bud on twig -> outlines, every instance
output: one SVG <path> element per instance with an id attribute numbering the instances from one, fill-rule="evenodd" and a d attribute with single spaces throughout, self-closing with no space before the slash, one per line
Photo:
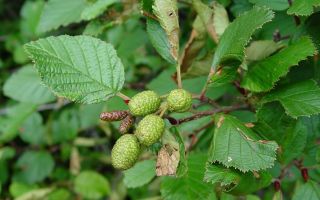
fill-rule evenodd
<path id="1" fill-rule="evenodd" d="M 274 187 L 275 191 L 279 191 L 281 189 L 281 185 L 279 180 L 275 180 L 274 183 Z"/>
<path id="2" fill-rule="evenodd" d="M 302 168 L 301 170 L 301 174 L 305 182 L 307 182 L 309 178 L 308 171 L 308 169 L 306 168 Z"/>
<path id="3" fill-rule="evenodd" d="M 134 117 L 132 115 L 128 114 L 126 118 L 124 118 L 124 119 L 121 123 L 119 128 L 119 132 L 122 134 L 123 134 L 127 133 L 132 126 L 134 122 Z"/>
<path id="4" fill-rule="evenodd" d="M 100 119 L 104 121 L 118 121 L 123 119 L 128 115 L 128 111 L 113 111 L 111 112 L 104 112 L 100 114 Z"/>

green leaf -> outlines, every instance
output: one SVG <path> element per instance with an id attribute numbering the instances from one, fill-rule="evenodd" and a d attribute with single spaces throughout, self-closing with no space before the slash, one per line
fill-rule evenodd
<path id="1" fill-rule="evenodd" d="M 180 134 L 177 128 L 173 127 L 170 130 L 179 146 L 179 154 L 180 154 L 179 158 L 179 162 L 178 167 L 176 172 L 176 176 L 179 177 L 184 176 L 186 172 L 187 174 L 188 169 L 186 155 L 186 151 L 183 139 Z"/>
<path id="2" fill-rule="evenodd" d="M 76 137 L 80 126 L 80 123 L 78 117 L 78 111 L 73 109 L 67 109 L 63 111 L 62 111 L 52 123 L 51 125 L 52 127 L 52 137 L 53 143 L 58 143 L 72 140 Z"/>
<path id="3" fill-rule="evenodd" d="M 245 53 L 246 56 L 245 61 L 248 62 L 258 61 L 262 60 L 266 58 L 277 51 L 278 50 L 284 47 L 284 45 L 279 42 L 277 43 L 272 40 L 257 40 L 259 41 L 254 41 L 246 48 Z"/>
<path id="4" fill-rule="evenodd" d="M 257 115 L 258 121 L 255 125 L 253 129 L 263 137 L 270 140 L 274 140 L 278 143 L 281 148 L 278 155 L 279 161 L 282 163 L 287 164 L 302 153 L 306 145 L 308 134 L 308 132 L 314 132 L 307 129 L 306 122 L 299 118 L 298 120 L 292 118 L 285 114 L 285 112 L 281 105 L 277 101 L 272 103 L 265 104 L 258 110 Z M 277 110 L 277 112 L 273 111 Z"/>
<path id="5" fill-rule="evenodd" d="M 249 69 L 242 81 L 241 86 L 249 90 L 254 92 L 258 92 L 267 91 L 273 88 L 274 84 L 283 76 L 287 74 L 291 66 L 298 65 L 299 61 L 305 60 L 308 56 L 312 56 L 315 53 L 316 49 L 312 42 L 309 38 L 303 38 L 276 54 L 249 67 Z"/>
<path id="6" fill-rule="evenodd" d="M 268 172 L 263 171 L 259 172 L 258 177 L 251 172 L 245 173 L 241 173 L 240 171 L 233 168 L 226 168 L 221 165 L 217 164 L 211 164 L 207 163 L 205 175 L 204 180 L 213 184 L 218 183 L 222 186 L 223 191 L 238 195 L 244 195 L 252 193 L 257 191 L 267 186 L 271 183 L 272 177 Z"/>
<path id="7" fill-rule="evenodd" d="M 54 161 L 52 157 L 48 152 L 44 151 L 25 151 L 19 158 L 15 165 L 18 170 L 15 174 L 14 176 L 14 180 L 26 183 L 30 183 L 29 184 L 43 181 L 44 179 L 52 173 L 54 166 Z"/>
<path id="8" fill-rule="evenodd" d="M 70 24 L 70 23 L 79 22 L 81 19 L 81 14 L 82 12 L 85 8 L 87 4 L 86 0 L 49 0 L 45 5 L 41 15 L 40 20 L 38 27 L 38 32 L 45 32 L 50 31 L 54 29 L 56 29 L 61 26 L 66 26 Z"/>
<path id="9" fill-rule="evenodd" d="M 119 1 L 117 0 L 99 0 L 93 3 L 94 4 L 89 5 L 82 11 L 81 18 L 85 20 L 91 20 L 97 17 L 103 13 L 109 6 Z"/>
<path id="10" fill-rule="evenodd" d="M 249 173 L 242 174 L 241 178 L 237 186 L 228 193 L 230 193 L 234 195 L 245 195 L 253 193 L 258 191 L 263 188 L 268 187 L 271 183 L 273 179 L 272 175 L 268 172 L 264 171 L 259 171 L 261 172 L 255 173 L 257 174 Z"/>
<path id="11" fill-rule="evenodd" d="M 122 89 L 124 81 L 124 68 L 112 45 L 106 43 L 98 39 L 87 36 L 74 36 L 74 37 L 63 35 L 65 36 L 50 37 L 26 44 L 25 48 L 34 62 L 37 69 L 43 82 L 54 91 L 57 95 L 62 96 L 81 103 L 97 103 L 106 100 L 115 95 Z"/>
<path id="12" fill-rule="evenodd" d="M 293 200 L 298 200 L 305 199 L 316 200 L 320 199 L 320 187 L 318 183 L 311 180 L 310 180 L 306 183 L 301 183 L 299 184 L 294 192 L 292 199 Z"/>
<path id="13" fill-rule="evenodd" d="M 244 56 L 244 49 L 246 45 L 250 40 L 253 33 L 264 24 L 268 22 L 272 19 L 274 15 L 272 11 L 266 8 L 255 7 L 251 10 L 240 16 L 233 21 L 227 28 L 222 35 L 216 51 L 211 66 L 215 69 L 221 64 L 229 63 L 235 61 L 238 63 L 242 63 Z"/>
<path id="14" fill-rule="evenodd" d="M 27 38 L 31 38 L 35 37 L 39 35 L 37 31 L 37 26 L 38 26 L 42 10 L 43 10 L 44 4 L 45 4 L 43 0 L 40 0 L 36 1 L 25 1 L 22 8 L 20 12 L 21 18 L 20 28 L 22 35 L 26 36 Z"/>
<path id="15" fill-rule="evenodd" d="M 132 168 L 131 168 L 125 171 L 124 172 L 124 181 L 125 185 L 129 188 L 133 188 L 140 187 L 148 183 L 154 178 L 156 174 L 155 172 L 156 166 L 156 162 L 153 160 L 147 160 L 136 163 Z"/>
<path id="16" fill-rule="evenodd" d="M 14 148 L 10 147 L 3 147 L 1 148 L 0 149 L 0 160 L 2 161 L 13 158 L 15 156 L 16 152 Z"/>
<path id="17" fill-rule="evenodd" d="M 81 195 L 85 198 L 92 199 L 100 199 L 110 193 L 110 188 L 108 180 L 105 177 L 100 174 L 93 171 L 83 171 L 75 178 L 74 183 L 74 188 L 77 193 Z"/>
<path id="18" fill-rule="evenodd" d="M 24 121 L 37 109 L 37 105 L 35 105 L 28 103 L 21 103 L 13 107 L 8 108 L 8 111 L 6 116 L 2 117 L 0 117 L 0 142 L 2 143 L 10 141 L 16 137 L 18 133 L 18 130 Z"/>
<path id="19" fill-rule="evenodd" d="M 72 199 L 72 196 L 70 192 L 66 189 L 58 189 L 56 190 L 55 190 L 48 195 L 46 200 L 68 200 Z"/>
<path id="20" fill-rule="evenodd" d="M 187 174 L 183 177 L 179 178 L 169 177 L 163 177 L 161 185 L 161 195 L 163 199 L 168 200 L 185 199 L 183 200 L 206 199 L 214 191 L 213 186 L 204 182 L 203 181 L 205 164 L 207 156 L 203 154 L 192 154 L 194 155 L 189 155 L 188 160 L 188 170 Z"/>
<path id="21" fill-rule="evenodd" d="M 35 185 L 30 185 L 17 182 L 12 182 L 9 187 L 9 191 L 11 195 L 15 198 L 16 198 L 24 194 L 37 188 L 37 186 Z"/>
<path id="22" fill-rule="evenodd" d="M 237 68 L 233 67 L 224 67 L 215 73 L 212 77 L 210 83 L 209 81 L 209 86 L 212 87 L 217 87 L 233 82 L 237 77 Z"/>
<path id="23" fill-rule="evenodd" d="M 266 6 L 274 10 L 277 10 L 278 11 L 287 9 L 289 6 L 288 0 L 266 0 L 268 1 L 264 0 L 249 0 L 249 2 L 255 4 L 259 6 Z"/>
<path id="24" fill-rule="evenodd" d="M 228 191 L 233 189 L 239 182 L 241 178 L 241 176 L 240 172 L 235 170 L 232 168 L 227 168 L 221 165 L 217 164 L 213 164 L 207 163 L 204 177 L 204 181 L 214 184 L 216 183 L 220 183 L 221 186 L 228 186 L 228 188 L 225 188 L 225 191 Z"/>
<path id="25" fill-rule="evenodd" d="M 286 133 L 282 141 L 278 143 L 281 147 L 282 151 L 279 155 L 279 160 L 287 164 L 294 159 L 298 157 L 302 154 L 307 142 L 308 131 L 307 127 L 303 124 L 301 120 L 300 120 L 295 123 L 295 124 L 291 129 L 291 131 Z"/>
<path id="26" fill-rule="evenodd" d="M 287 11 L 288 14 L 291 15 L 297 15 L 308 16 L 312 14 L 314 10 L 313 6 L 320 6 L 320 0 L 307 0 L 309 1 L 303 0 L 295 0 L 292 5 Z"/>
<path id="27" fill-rule="evenodd" d="M 152 7 L 154 13 L 159 21 L 160 24 L 167 36 L 170 46 L 170 53 L 172 57 L 173 57 L 175 61 L 178 61 L 179 47 L 179 24 L 178 15 L 177 0 L 154 0 L 154 3 Z"/>
<path id="28" fill-rule="evenodd" d="M 175 59 L 172 55 L 170 51 L 171 51 L 171 47 L 168 39 L 166 34 L 164 30 L 156 20 L 148 18 L 147 21 L 147 32 L 151 43 L 160 55 L 167 61 L 172 64 L 176 63 L 176 60 Z"/>
<path id="29" fill-rule="evenodd" d="M 193 6 L 201 20 L 203 25 L 211 38 L 216 42 L 218 42 L 218 40 L 225 30 L 229 24 L 229 20 L 228 15 L 225 8 L 221 5 L 216 2 L 214 4 L 212 9 L 208 6 L 200 1 L 196 0 L 193 0 L 192 3 Z"/>
<path id="30" fill-rule="evenodd" d="M 287 114 L 293 117 L 305 116 L 309 116 L 311 115 L 320 113 L 320 89 L 315 81 L 311 80 L 301 82 L 286 86 L 272 91 L 268 94 L 262 99 L 262 103 L 274 101 L 278 101 L 282 104 L 285 109 Z"/>
<path id="31" fill-rule="evenodd" d="M 220 114 L 215 117 L 215 121 L 217 124 L 209 153 L 209 157 L 208 161 L 212 163 L 217 161 L 221 163 L 227 167 L 233 167 L 240 170 L 244 172 L 249 171 L 257 171 L 272 167 L 276 158 L 276 152 L 275 152 L 278 147 L 277 143 L 273 141 L 260 140 L 256 133 L 255 133 L 240 122 L 239 120 L 232 116 Z"/>
<path id="32" fill-rule="evenodd" d="M 3 89 L 5 95 L 17 101 L 37 104 L 41 104 L 50 102 L 56 99 L 50 90 L 41 84 L 41 80 L 36 71 L 32 66 L 25 66 L 15 73 L 6 81 Z"/>
<path id="33" fill-rule="evenodd" d="M 19 136 L 24 141 L 34 145 L 39 145 L 44 143 L 46 138 L 45 132 L 46 132 L 45 128 L 43 125 L 43 121 L 42 117 L 38 112 L 34 112 L 33 114 L 28 117 L 22 125 Z"/>

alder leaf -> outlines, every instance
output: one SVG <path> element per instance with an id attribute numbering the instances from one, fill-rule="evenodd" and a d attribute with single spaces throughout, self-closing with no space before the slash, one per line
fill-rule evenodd
<path id="1" fill-rule="evenodd" d="M 262 103 L 265 103 L 275 101 L 279 101 L 283 106 L 286 110 L 287 114 L 295 118 L 301 116 L 308 116 L 320 113 L 320 88 L 314 80 L 305 81 L 290 85 L 274 90 L 269 93 L 262 99 Z"/>
<path id="2" fill-rule="evenodd" d="M 216 2 L 214 4 L 212 9 L 205 4 L 200 1 L 196 0 L 193 0 L 192 3 L 193 6 L 201 20 L 210 37 L 217 43 L 218 43 L 220 37 L 223 33 L 229 24 L 229 20 L 227 12 L 224 7 Z"/>
<path id="3" fill-rule="evenodd" d="M 125 185 L 129 188 L 133 188 L 140 187 L 148 183 L 155 177 L 156 173 L 155 174 L 156 162 L 153 160 L 145 160 L 135 164 L 133 167 L 125 171 L 124 172 L 124 181 Z"/>
<path id="4" fill-rule="evenodd" d="M 294 0 L 292 4 L 287 11 L 288 14 L 290 15 L 307 16 L 311 15 L 313 13 L 314 9 L 313 7 L 316 6 L 320 6 L 320 0 Z"/>
<path id="5" fill-rule="evenodd" d="M 174 137 L 179 146 L 179 154 L 180 154 L 178 167 L 177 170 L 176 176 L 179 177 L 183 176 L 187 171 L 188 169 L 186 156 L 185 147 L 183 139 L 180 134 L 177 128 L 176 127 L 172 127 L 170 130 L 170 131 Z"/>
<path id="6" fill-rule="evenodd" d="M 50 90 L 41 84 L 41 80 L 33 66 L 29 65 L 22 68 L 18 71 L 12 75 L 11 75 L 9 79 L 5 82 L 3 90 L 5 95 L 17 101 L 22 102 L 30 103 L 39 104 L 47 103 L 55 100 L 55 96 L 50 92 Z"/>
<path id="7" fill-rule="evenodd" d="M 30 115 L 37 109 L 38 105 L 36 105 L 28 103 L 21 103 L 11 107 L 7 108 L 7 112 L 5 116 L 0 116 L 0 143 L 4 143 L 10 141 L 16 137 L 18 133 L 18 131 L 21 126 Z"/>
<path id="8" fill-rule="evenodd" d="M 195 154 L 189 155 L 188 160 L 188 171 L 184 176 L 180 178 L 168 177 L 163 177 L 161 185 L 161 195 L 164 200 L 172 200 L 181 199 L 188 200 L 203 199 L 207 199 L 210 194 L 214 192 L 212 185 L 205 182 L 203 180 L 205 168 L 205 164 L 207 157 L 205 154 Z"/>
<path id="9" fill-rule="evenodd" d="M 167 36 L 165 32 L 158 22 L 156 20 L 148 18 L 147 21 L 147 30 L 148 36 L 152 45 L 163 58 L 170 63 L 174 64 L 174 63 L 178 62 L 176 60 L 171 53 L 171 46 Z"/>
<path id="10" fill-rule="evenodd" d="M 244 195 L 249 194 L 255 192 L 264 187 L 269 186 L 272 180 L 272 176 L 268 172 L 264 171 L 259 172 L 255 174 L 251 172 L 243 173 L 233 168 L 227 168 L 221 165 L 216 163 L 212 164 L 207 163 L 205 175 L 204 180 L 213 184 L 219 183 L 223 190 L 232 194 L 240 195 Z"/>
<path id="11" fill-rule="evenodd" d="M 283 76 L 287 74 L 290 68 L 291 67 L 298 64 L 300 61 L 305 60 L 308 56 L 312 56 L 316 52 L 316 48 L 310 39 L 305 37 L 295 43 L 289 46 L 276 54 L 257 63 L 252 66 L 249 66 L 249 68 L 241 83 L 241 86 L 251 91 L 256 92 L 260 92 L 267 91 L 273 88 L 274 84 Z"/>
<path id="12" fill-rule="evenodd" d="M 81 18 L 85 20 L 91 20 L 97 17 L 103 13 L 109 6 L 119 1 L 117 0 L 99 0 L 93 3 L 94 4 L 89 5 L 85 8 L 81 14 Z"/>
<path id="13" fill-rule="evenodd" d="M 309 182 L 303 183 L 299 183 L 296 188 L 293 195 L 292 200 L 296 200 L 307 199 L 313 200 L 320 199 L 320 187 L 319 183 L 315 182 L 311 180 L 307 181 Z"/>
<path id="14" fill-rule="evenodd" d="M 178 14 L 177 1 L 175 0 L 155 0 L 153 7 L 152 5 L 153 11 L 159 21 L 161 26 L 165 32 L 168 38 L 170 45 L 170 52 L 172 56 L 176 61 L 178 60 L 179 48 L 179 25 Z"/>
<path id="15" fill-rule="evenodd" d="M 244 57 L 244 49 L 246 45 L 250 40 L 252 35 L 255 31 L 257 29 L 262 27 L 262 25 L 272 20 L 274 16 L 273 12 L 270 9 L 258 7 L 254 7 L 253 9 L 245 13 L 234 20 L 226 29 L 221 37 L 221 38 L 216 51 L 211 65 L 213 69 L 216 69 L 220 64 L 224 64 L 232 62 L 237 62 L 238 64 L 242 62 Z"/>
<path id="16" fill-rule="evenodd" d="M 65 26 L 75 22 L 77 22 L 81 21 L 81 14 L 82 12 L 85 8 L 87 4 L 86 0 L 49 0 L 45 5 L 40 18 L 40 21 L 37 28 L 40 33 L 46 32 L 49 31 L 56 29 L 61 26 Z"/>
<path id="17" fill-rule="evenodd" d="M 98 39 L 87 36 L 74 36 L 74 37 L 63 35 L 65 36 L 50 37 L 25 44 L 25 49 L 33 60 L 43 82 L 55 93 L 59 96 L 65 97 L 73 101 L 90 104 L 104 101 L 117 94 L 122 88 L 124 81 L 124 68 L 112 45 L 106 43 Z"/>
<path id="18" fill-rule="evenodd" d="M 255 4 L 259 6 L 266 6 L 274 10 L 277 10 L 278 11 L 287 9 L 289 6 L 288 0 L 266 0 L 268 1 L 264 0 L 249 0 L 249 2 Z"/>
<path id="19" fill-rule="evenodd" d="M 249 62 L 259 61 L 264 59 L 271 55 L 280 49 L 284 47 L 284 45 L 280 42 L 275 42 L 272 40 L 257 40 L 259 41 L 254 41 L 250 43 L 250 44 L 245 50 L 245 54 L 246 56 L 245 61 L 251 63 Z"/>
<path id="20" fill-rule="evenodd" d="M 252 171 L 257 171 L 265 169 L 272 167 L 276 158 L 276 152 L 275 152 L 278 147 L 277 143 L 273 141 L 260 140 L 256 133 L 255 133 L 250 129 L 248 128 L 240 121 L 234 117 L 229 115 L 220 114 L 215 117 L 216 126 L 214 133 L 214 135 L 209 152 L 209 156 L 208 161 L 211 163 L 217 162 L 221 163 L 227 167 L 233 167 L 243 172 Z"/>

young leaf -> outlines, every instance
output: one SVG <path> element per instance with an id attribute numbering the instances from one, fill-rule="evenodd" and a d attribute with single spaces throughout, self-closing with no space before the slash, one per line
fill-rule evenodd
<path id="1" fill-rule="evenodd" d="M 255 30 L 259 28 L 264 24 L 268 22 L 272 19 L 274 15 L 272 11 L 266 8 L 256 7 L 242 15 L 234 20 L 227 28 L 222 35 L 218 46 L 213 59 L 211 67 L 215 69 L 221 64 L 228 63 L 235 60 L 238 64 L 242 62 L 244 57 L 244 48 L 251 38 L 251 36 Z"/>
<path id="2" fill-rule="evenodd" d="M 320 6 L 320 0 L 295 0 L 292 5 L 287 11 L 288 14 L 291 15 L 297 15 L 308 16 L 312 14 L 313 12 L 313 7 L 316 6 Z"/>
<path id="3" fill-rule="evenodd" d="M 87 6 L 83 11 L 81 15 L 81 18 L 85 20 L 91 20 L 97 17 L 103 13 L 109 6 L 119 1 L 117 0 L 98 0 L 92 4 Z"/>
<path id="4" fill-rule="evenodd" d="M 147 32 L 150 40 L 152 44 L 157 51 L 164 59 L 173 64 L 176 63 L 176 59 L 171 53 L 171 46 L 167 36 L 164 30 L 156 20 L 148 18 L 147 21 Z"/>
<path id="5" fill-rule="evenodd" d="M 77 193 L 82 195 L 84 198 L 91 199 L 100 199 L 110 193 L 110 186 L 108 180 L 102 175 L 94 171 L 83 171 L 75 178 L 74 183 L 74 189 Z"/>
<path id="6" fill-rule="evenodd" d="M 260 92 L 267 91 L 273 88 L 274 84 L 283 76 L 287 74 L 290 68 L 291 67 L 298 64 L 300 61 L 305 60 L 308 56 L 312 56 L 316 52 L 316 48 L 312 42 L 309 38 L 303 38 L 276 54 L 249 67 L 249 69 L 247 73 L 244 77 L 241 83 L 241 86 L 251 91 L 256 92 Z"/>
<path id="7" fill-rule="evenodd" d="M 284 107 L 288 115 L 293 116 L 291 117 L 308 116 L 320 113 L 320 89 L 315 81 L 311 80 L 305 81 L 290 85 L 272 91 L 268 94 L 262 99 L 262 103 L 274 101 L 279 101 Z"/>
<path id="8" fill-rule="evenodd" d="M 117 94 L 122 88 L 124 81 L 124 68 L 113 47 L 109 44 L 97 39 L 87 36 L 74 36 L 74 37 L 63 35 L 65 36 L 50 37 L 25 44 L 25 48 L 34 62 L 37 69 L 43 82 L 55 92 L 59 96 L 65 97 L 75 101 L 88 104 L 101 102 L 106 100 Z"/>
<path id="9" fill-rule="evenodd" d="M 200 1 L 196 0 L 193 0 L 192 3 L 193 6 L 201 20 L 209 35 L 217 44 L 220 37 L 223 33 L 229 24 L 229 20 L 228 15 L 224 7 L 221 5 L 215 2 L 213 6 L 213 9 L 210 8 L 205 4 Z"/>
<path id="10" fill-rule="evenodd" d="M 206 41 L 206 31 L 200 18 L 199 14 L 194 21 L 193 24 L 193 28 L 190 34 L 188 41 L 185 46 L 182 54 L 180 60 L 181 58 L 181 72 L 184 73 L 188 72 L 189 68 L 196 59 L 200 51 L 204 48 Z"/>
<path id="11" fill-rule="evenodd" d="M 250 62 L 263 60 L 269 56 L 274 53 L 278 50 L 284 47 L 284 45 L 280 42 L 277 43 L 272 40 L 257 40 L 259 41 L 254 41 L 250 43 L 250 44 L 245 50 L 245 54 L 246 56 L 245 61 L 250 63 Z"/>
<path id="12" fill-rule="evenodd" d="M 175 0 L 155 0 L 153 6 L 152 6 L 154 13 L 159 21 L 161 26 L 165 32 L 168 38 L 170 46 L 170 53 L 171 55 L 174 59 L 176 61 L 178 60 L 179 46 L 179 25 L 178 14 L 177 1 Z"/>
<path id="13" fill-rule="evenodd" d="M 319 183 L 315 182 L 311 180 L 310 180 L 306 183 L 301 183 L 299 184 L 294 192 L 292 199 L 295 200 L 308 199 L 313 200 L 320 199 L 320 188 Z"/>
<path id="14" fill-rule="evenodd" d="M 213 192 L 213 188 L 210 184 L 203 182 L 203 178 L 204 174 L 205 164 L 207 156 L 203 154 L 192 154 L 194 155 L 189 155 L 188 160 L 188 171 L 186 175 L 180 178 L 168 177 L 164 177 L 161 184 L 161 195 L 163 199 L 168 200 L 185 199 L 183 200 L 206 199 Z"/>
<path id="15" fill-rule="evenodd" d="M 244 172 L 249 171 L 257 171 L 272 167 L 276 158 L 276 152 L 275 152 L 278 147 L 277 143 L 273 141 L 260 140 L 256 133 L 255 133 L 244 125 L 237 119 L 233 116 L 220 114 L 215 117 L 215 121 L 217 124 L 214 135 L 209 152 L 209 156 L 208 161 L 212 163 L 217 161 L 228 167 L 233 167 L 240 170 Z"/>
<path id="16" fill-rule="evenodd" d="M 236 79 L 237 77 L 237 68 L 233 67 L 224 67 L 216 72 L 212 77 L 209 83 L 209 87 L 217 87 L 230 83 Z"/>
<path id="17" fill-rule="evenodd" d="M 79 22 L 81 19 L 81 14 L 82 12 L 85 8 L 87 4 L 86 0 L 49 0 L 45 5 L 41 15 L 40 21 L 37 29 L 38 29 L 39 32 L 46 32 L 51 30 L 56 29 L 61 26 L 65 26 L 71 24 L 69 23 Z"/>
<path id="18" fill-rule="evenodd" d="M 36 71 L 32 66 L 25 66 L 15 73 L 5 82 L 3 90 L 5 95 L 11 98 L 20 102 L 39 104 L 47 103 L 55 100 L 55 97 L 50 90 L 41 84 L 41 80 Z"/>
<path id="19" fill-rule="evenodd" d="M 15 174 L 13 178 L 14 180 L 19 181 L 26 183 L 30 183 L 28 184 L 39 182 L 43 180 L 52 173 L 54 166 L 54 161 L 52 157 L 48 152 L 44 151 L 25 151 L 19 158 L 16 164 L 16 168 L 19 169 Z"/>
<path id="20" fill-rule="evenodd" d="M 155 174 L 156 162 L 153 160 L 146 160 L 137 163 L 131 168 L 125 171 L 124 172 L 124 181 L 125 185 L 129 188 L 133 188 L 140 187 L 148 183 L 155 177 L 156 173 Z"/>

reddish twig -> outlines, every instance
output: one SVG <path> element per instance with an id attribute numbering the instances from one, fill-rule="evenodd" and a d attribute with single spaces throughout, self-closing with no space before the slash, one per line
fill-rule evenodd
<path id="1" fill-rule="evenodd" d="M 184 118 L 180 119 L 176 119 L 174 118 L 169 116 L 165 116 L 165 118 L 169 120 L 169 122 L 173 125 L 179 125 L 183 123 L 199 119 L 200 118 L 208 116 L 221 112 L 227 113 L 235 110 L 247 108 L 249 106 L 245 105 L 234 105 L 234 106 L 218 108 L 213 110 L 200 112 L 194 114 L 194 115 Z"/>

